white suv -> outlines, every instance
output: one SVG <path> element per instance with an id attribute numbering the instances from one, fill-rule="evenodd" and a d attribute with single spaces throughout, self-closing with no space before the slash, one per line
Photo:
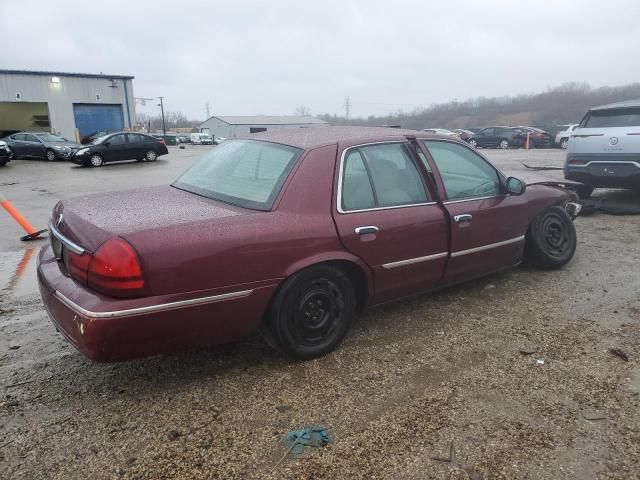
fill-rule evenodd
<path id="1" fill-rule="evenodd" d="M 595 187 L 640 189 L 640 99 L 591 108 L 584 117 L 576 130 L 571 134 L 568 145 L 564 171 L 566 179 L 578 181 L 586 185 L 581 196 L 588 196 Z"/>
<path id="2" fill-rule="evenodd" d="M 567 149 L 568 145 L 569 139 L 573 131 L 577 128 L 579 124 L 570 124 L 566 125 L 561 125 L 559 130 L 556 135 L 555 140 L 555 144 L 560 146 L 563 149 Z"/>

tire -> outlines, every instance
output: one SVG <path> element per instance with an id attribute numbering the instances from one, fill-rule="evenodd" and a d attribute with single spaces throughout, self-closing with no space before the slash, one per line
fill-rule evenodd
<path id="1" fill-rule="evenodd" d="M 54 161 L 58 158 L 57 157 L 55 153 L 52 149 L 47 149 L 45 155 L 46 160 L 49 161 Z"/>
<path id="2" fill-rule="evenodd" d="M 567 149 L 568 145 L 568 138 L 562 138 L 560 142 L 560 148 L 565 149 Z"/>
<path id="3" fill-rule="evenodd" d="M 499 142 L 498 147 L 502 149 L 508 149 L 509 147 L 509 140 L 505 138 L 504 138 Z"/>
<path id="4" fill-rule="evenodd" d="M 100 167 L 104 165 L 104 161 L 102 156 L 100 154 L 94 153 L 95 154 L 91 154 L 88 160 L 88 165 L 92 166 L 93 167 Z"/>
<path id="5" fill-rule="evenodd" d="M 537 267 L 547 269 L 556 269 L 562 267 L 571 260 L 575 252 L 577 241 L 577 236 L 572 220 L 562 207 L 555 206 L 546 209 L 532 221 L 526 236 L 525 255 L 527 262 Z"/>
<path id="6" fill-rule="evenodd" d="M 475 139 L 471 138 L 468 143 L 474 148 L 477 148 L 477 141 Z"/>
<path id="7" fill-rule="evenodd" d="M 157 160 L 158 156 L 157 152 L 151 149 L 145 153 L 145 160 L 148 162 L 153 162 Z"/>
<path id="8" fill-rule="evenodd" d="M 356 313 L 356 294 L 354 286 L 345 272 L 340 269 L 326 265 L 319 265 L 302 270 L 286 280 L 277 292 L 267 315 L 263 329 L 266 330 L 265 338 L 268 343 L 293 358 L 303 360 L 313 359 L 329 353 L 340 343 L 346 334 Z"/>

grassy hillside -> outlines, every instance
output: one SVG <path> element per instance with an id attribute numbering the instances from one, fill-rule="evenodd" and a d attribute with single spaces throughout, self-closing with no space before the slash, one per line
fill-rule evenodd
<path id="1" fill-rule="evenodd" d="M 344 125 L 400 125 L 404 128 L 422 129 L 431 127 L 450 128 L 480 127 L 490 125 L 530 125 L 550 129 L 559 124 L 578 123 L 589 107 L 620 101 L 640 98 L 640 82 L 624 86 L 591 88 L 585 83 L 567 83 L 560 86 L 551 88 L 542 93 L 509 97 L 486 98 L 482 97 L 461 102 L 455 101 L 418 109 L 410 113 L 399 113 L 386 116 L 347 120 L 333 115 L 320 115 L 319 117 L 333 124 Z"/>

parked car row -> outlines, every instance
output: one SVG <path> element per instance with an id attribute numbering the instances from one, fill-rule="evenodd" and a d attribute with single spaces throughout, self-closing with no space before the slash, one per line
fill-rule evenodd
<path id="1" fill-rule="evenodd" d="M 518 148 L 528 146 L 528 148 L 547 148 L 555 146 L 566 148 L 571 133 L 578 124 L 556 126 L 555 135 L 541 128 L 530 126 L 491 126 L 480 129 L 455 129 L 451 130 L 439 128 L 429 128 L 422 130 L 428 133 L 457 137 L 475 147 L 488 148 Z"/>
<path id="2" fill-rule="evenodd" d="M 108 162 L 125 160 L 154 161 L 160 156 L 168 153 L 167 147 L 164 141 L 145 134 L 120 132 L 110 133 L 99 132 L 83 137 L 82 141 L 88 141 L 94 137 L 89 143 L 82 145 L 53 134 L 39 131 L 40 132 L 20 132 L 9 135 L 0 141 L 0 165 L 5 165 L 11 158 L 38 158 L 50 161 L 65 160 L 86 166 L 98 167 Z"/>

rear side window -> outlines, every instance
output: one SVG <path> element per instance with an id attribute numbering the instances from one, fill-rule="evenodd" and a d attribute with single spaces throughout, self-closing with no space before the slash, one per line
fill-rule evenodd
<path id="1" fill-rule="evenodd" d="M 139 143 L 145 140 L 145 139 L 146 138 L 139 134 L 128 134 L 130 144 L 131 143 Z"/>
<path id="2" fill-rule="evenodd" d="M 428 199 L 419 172 L 414 164 L 405 144 L 380 144 L 360 147 L 356 149 L 351 149 L 345 158 L 345 163 L 343 167 L 343 177 L 341 207 L 343 211 L 348 211 L 408 205 L 426 203 Z"/>
<path id="3" fill-rule="evenodd" d="M 616 109 L 597 111 L 591 111 L 582 127 L 589 128 L 633 127 L 640 126 L 640 107 L 636 108 Z"/>

